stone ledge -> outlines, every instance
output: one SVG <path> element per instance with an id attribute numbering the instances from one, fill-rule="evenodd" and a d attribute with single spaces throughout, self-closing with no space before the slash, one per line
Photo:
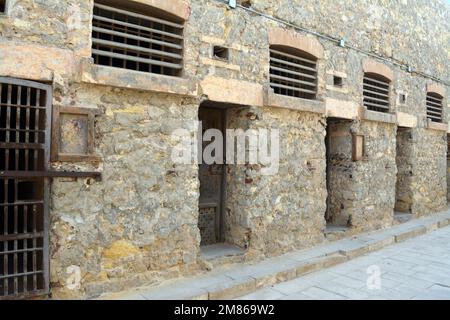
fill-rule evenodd
<path id="1" fill-rule="evenodd" d="M 399 242 L 421 235 L 446 226 L 450 223 L 450 210 L 430 216 L 411 220 L 405 223 L 386 229 L 372 232 L 333 242 L 327 243 L 313 248 L 290 253 L 253 264 L 236 265 L 214 270 L 207 274 L 168 282 L 157 287 L 141 288 L 125 293 L 120 293 L 102 297 L 99 299 L 150 299 L 154 300 L 169 299 L 178 299 L 182 300 L 195 299 L 232 299 L 280 282 L 288 281 L 306 274 L 339 264 L 390 245 Z"/>
<path id="2" fill-rule="evenodd" d="M 391 124 L 395 124 L 397 123 L 397 119 L 395 114 L 378 112 L 365 109 L 362 116 L 362 120 L 370 121 L 387 123 Z"/>
<path id="3" fill-rule="evenodd" d="M 275 94 L 271 88 L 267 87 L 264 90 L 264 107 L 270 107 L 283 108 L 292 110 L 308 112 L 324 114 L 326 110 L 324 102 L 316 100 L 311 100 L 303 99 L 287 96 Z"/>
<path id="4" fill-rule="evenodd" d="M 172 94 L 186 96 L 197 96 L 197 86 L 196 81 L 188 79 L 167 76 L 111 67 L 105 66 L 94 65 L 88 62 L 84 62 L 81 66 L 81 73 L 78 80 L 83 83 L 115 87 L 120 88 Z"/>
<path id="5" fill-rule="evenodd" d="M 434 122 L 429 119 L 427 119 L 427 129 L 441 131 L 445 131 L 446 133 L 449 129 L 449 127 L 448 123 L 442 123 Z"/>

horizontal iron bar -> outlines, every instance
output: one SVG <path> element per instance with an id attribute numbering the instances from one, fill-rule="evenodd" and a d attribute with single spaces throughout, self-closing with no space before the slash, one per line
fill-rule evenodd
<path id="1" fill-rule="evenodd" d="M 43 149 L 45 148 L 45 144 L 33 143 L 24 143 L 4 142 L 0 142 L 0 149 Z"/>
<path id="2" fill-rule="evenodd" d="M 442 103 L 437 103 L 429 101 L 426 101 L 426 105 L 433 106 L 440 108 L 442 108 Z"/>
<path id="3" fill-rule="evenodd" d="M 314 72 L 316 72 L 318 71 L 314 68 L 308 67 L 303 65 L 290 62 L 279 59 L 272 57 L 270 57 L 270 59 L 271 61 L 286 65 L 293 67 L 302 69 Z"/>
<path id="4" fill-rule="evenodd" d="M 163 51 L 151 49 L 143 47 L 125 44 L 123 43 L 105 40 L 97 39 L 93 38 L 92 41 L 94 44 L 98 44 L 106 46 L 115 47 L 120 48 L 127 49 L 139 52 L 143 52 L 158 55 L 160 56 L 173 58 L 178 59 L 182 59 L 182 55 Z"/>
<path id="5" fill-rule="evenodd" d="M 389 94 L 389 89 L 386 89 L 378 86 L 367 84 L 369 83 L 364 83 L 363 85 L 364 89 L 367 88 L 371 88 L 369 89 L 365 89 L 368 90 L 373 89 L 385 92 L 387 94 Z"/>
<path id="6" fill-rule="evenodd" d="M 0 235 L 0 242 L 7 241 L 17 240 L 30 239 L 42 238 L 44 236 L 44 232 L 36 232 L 34 233 L 26 233 L 16 234 Z"/>
<path id="7" fill-rule="evenodd" d="M 296 59 L 307 63 L 315 65 L 316 63 L 316 61 L 312 60 L 297 56 L 293 55 L 278 51 L 279 50 L 270 49 L 270 53 L 272 53 L 287 57 L 288 58 Z"/>
<path id="8" fill-rule="evenodd" d="M 365 81 L 369 81 L 380 85 L 385 86 L 388 88 L 389 88 L 389 84 L 390 83 L 381 81 L 366 77 L 364 77 L 363 80 Z"/>
<path id="9" fill-rule="evenodd" d="M 16 206 L 33 205 L 42 204 L 45 202 L 41 201 L 34 201 L 30 200 L 32 201 L 17 201 L 13 203 L 0 203 L 0 207 L 9 206 Z"/>
<path id="10" fill-rule="evenodd" d="M 155 60 L 151 59 L 140 58 L 138 57 L 121 54 L 105 51 L 93 49 L 92 53 L 97 55 L 120 59 L 137 62 L 150 64 L 151 65 L 155 65 L 176 69 L 182 69 L 182 66 L 179 64 L 168 63 Z"/>
<path id="11" fill-rule="evenodd" d="M 292 78 L 285 77 L 277 75 L 271 74 L 270 77 L 271 78 L 287 82 L 292 82 L 302 84 L 308 86 L 316 87 L 316 85 L 315 81 L 313 82 L 308 82 L 299 80 Z"/>
<path id="12" fill-rule="evenodd" d="M 388 110 L 389 110 L 390 106 L 388 105 L 384 105 L 373 103 L 369 103 L 371 102 L 364 101 L 364 106 L 369 106 L 373 107 L 382 108 Z"/>
<path id="13" fill-rule="evenodd" d="M 443 99 L 442 98 L 438 98 L 430 95 L 428 93 L 426 99 L 429 101 L 434 102 L 440 104 L 441 104 Z"/>
<path id="14" fill-rule="evenodd" d="M 159 30 L 152 28 L 146 27 L 139 25 L 126 22 L 114 19 L 112 19 L 97 15 L 93 15 L 94 19 L 97 20 L 110 23 L 112 24 L 116 24 L 141 30 L 146 31 L 153 33 L 157 33 L 162 35 L 176 38 L 182 40 L 183 36 L 176 34 Z"/>
<path id="15" fill-rule="evenodd" d="M 147 38 L 117 31 L 115 31 L 99 27 L 98 27 L 93 26 L 93 31 L 106 34 L 113 35 L 125 38 L 133 39 L 134 40 L 147 42 L 156 44 L 180 50 L 183 48 L 181 45 L 173 44 L 175 43 L 166 42 L 150 38 Z"/>
<path id="16" fill-rule="evenodd" d="M 22 108 L 26 108 L 35 109 L 44 110 L 47 108 L 45 107 L 40 106 L 26 105 L 20 105 L 14 104 L 0 103 L 1 108 L 2 107 L 7 107 Z"/>
<path id="17" fill-rule="evenodd" d="M 383 103 L 389 103 L 389 99 L 381 99 L 372 97 L 367 95 L 368 92 L 366 91 L 364 91 L 363 94 L 364 99 L 375 101 Z"/>
<path id="18" fill-rule="evenodd" d="M 39 271 L 28 272 L 22 273 L 10 274 L 4 275 L 0 275 L 0 279 L 6 279 L 10 278 L 21 277 L 33 275 L 37 274 L 41 274 L 44 272 L 41 270 L 37 270 Z"/>
<path id="19" fill-rule="evenodd" d="M 19 250 L 6 251 L 2 251 L 1 250 L 0 255 L 5 255 L 21 253 L 30 252 L 43 251 L 44 248 L 42 247 L 36 247 L 36 248 L 18 249 Z"/>
<path id="20" fill-rule="evenodd" d="M 273 66 L 270 66 L 270 69 L 275 71 L 292 74 L 295 75 L 302 77 L 308 78 L 316 80 L 317 77 L 313 75 L 303 73 L 290 70 L 291 69 L 286 69 Z"/>
<path id="21" fill-rule="evenodd" d="M 270 83 L 270 86 L 273 87 L 285 89 L 301 92 L 313 94 L 316 94 L 316 92 L 311 90 L 308 90 L 296 87 L 292 87 L 279 84 L 274 83 Z"/>
<path id="22" fill-rule="evenodd" d="M 125 15 L 131 16 L 133 17 L 151 21 L 167 25 L 173 27 L 181 29 L 185 28 L 184 27 L 183 25 L 156 18 L 145 15 L 132 12 L 100 4 L 96 3 L 95 2 L 95 7 L 101 9 L 118 13 Z"/>
<path id="23" fill-rule="evenodd" d="M 0 177 L 18 178 L 45 177 L 70 177 L 77 178 L 100 177 L 102 173 L 98 172 L 81 172 L 59 171 L 0 171 Z"/>

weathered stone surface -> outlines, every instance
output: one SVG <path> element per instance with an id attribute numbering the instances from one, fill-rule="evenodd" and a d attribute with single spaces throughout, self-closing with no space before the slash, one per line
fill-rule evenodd
<path id="1" fill-rule="evenodd" d="M 407 161 L 396 161 L 396 116 L 374 116 L 367 122 L 362 111 L 362 81 L 365 55 L 240 9 L 230 9 L 226 4 L 209 0 L 134 0 L 164 9 L 186 20 L 183 79 L 174 79 L 101 68 L 97 71 L 82 69 L 91 64 L 91 27 L 93 0 L 58 1 L 9 0 L 8 16 L 0 16 L 0 75 L 49 82 L 53 85 L 54 105 L 94 108 L 103 112 L 97 117 L 95 151 L 101 158 L 100 163 L 52 163 L 53 168 L 102 171 L 102 181 L 53 179 L 51 196 L 51 287 L 55 298 L 90 297 L 143 284 L 153 284 L 199 271 L 203 263 L 199 254 L 198 206 L 199 188 L 197 165 L 174 165 L 170 158 L 174 142 L 170 137 L 173 130 L 181 127 L 195 133 L 200 99 L 206 99 L 248 106 L 228 109 L 228 124 L 232 129 L 274 128 L 280 130 L 281 158 L 279 173 L 274 176 L 262 176 L 258 166 L 229 165 L 226 240 L 249 250 L 245 256 L 249 261 L 315 245 L 324 241 L 326 199 L 325 116 L 352 119 L 348 131 L 366 136 L 366 160 L 344 165 L 343 178 L 334 187 L 340 189 L 343 208 L 335 210 L 350 222 L 352 232 L 382 228 L 392 224 L 397 172 L 412 172 L 407 194 L 412 213 L 416 215 L 428 215 L 446 206 L 446 132 L 427 129 L 425 97 L 427 89 L 448 96 L 449 88 L 435 85 L 417 74 L 413 76 L 397 66 L 383 62 L 382 70 L 391 70 L 393 94 L 400 90 L 408 93 L 406 103 L 392 105 L 392 114 L 410 114 L 416 122 L 397 117 L 398 125 L 412 126 L 412 138 Z M 449 79 L 448 45 L 449 11 L 442 1 L 358 2 L 329 0 L 323 1 L 260 0 L 251 2 L 252 8 L 295 24 L 345 40 L 359 48 L 407 63 L 438 78 Z M 263 90 L 269 79 L 269 60 L 270 30 L 287 29 L 287 38 L 308 40 L 301 49 L 315 51 L 318 58 L 318 104 L 326 103 L 325 114 L 279 108 L 264 107 Z M 215 44 L 229 48 L 229 63 L 212 61 L 212 49 Z M 69 267 L 78 267 L 82 275 L 79 289 L 68 289 L 71 276 Z M 343 88 L 331 90 L 328 75 L 345 75 Z M 290 279 L 293 270 L 287 269 L 277 274 L 280 279 Z M 444 104 L 444 123 L 448 123 L 448 110 Z M 314 265 L 310 270 L 323 265 L 323 260 Z M 374 242 L 375 247 L 386 242 Z"/>

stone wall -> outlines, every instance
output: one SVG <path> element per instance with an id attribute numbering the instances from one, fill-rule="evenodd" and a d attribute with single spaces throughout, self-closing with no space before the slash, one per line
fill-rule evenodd
<path id="1" fill-rule="evenodd" d="M 412 213 L 419 216 L 426 215 L 441 210 L 447 206 L 447 183 L 446 179 L 447 165 L 446 155 L 447 145 L 447 136 L 446 132 L 427 129 L 418 129 L 414 131 L 413 138 L 416 144 L 414 148 L 414 154 L 412 158 L 414 170 L 413 169 L 414 181 L 412 186 L 413 190 L 413 194 Z"/>
<path id="2" fill-rule="evenodd" d="M 170 137 L 174 129 L 185 127 L 190 130 L 196 130 L 187 126 L 197 119 L 198 102 L 194 99 L 177 97 L 172 95 L 156 94 L 149 95 L 143 92 L 113 89 L 106 87 L 90 87 L 82 85 L 71 88 L 71 96 L 76 105 L 95 105 L 104 112 L 97 119 L 96 131 L 97 145 L 96 149 L 102 160 L 102 178 L 99 183 L 92 179 L 73 181 L 65 179 L 54 179 L 52 186 L 51 225 L 51 280 L 53 293 L 56 298 L 82 295 L 91 296 L 144 283 L 154 283 L 164 278 L 174 277 L 186 272 L 191 272 L 197 268 L 197 258 L 200 239 L 197 223 L 198 213 L 198 170 L 196 165 L 174 165 L 170 158 L 175 141 Z M 67 281 L 72 275 L 73 268 L 80 268 L 82 277 L 82 287 L 80 291 L 66 289 Z"/>
<path id="3" fill-rule="evenodd" d="M 281 159 L 279 174 L 275 176 L 262 176 L 258 167 L 240 165 L 228 167 L 227 241 L 249 248 L 249 257 L 274 255 L 294 249 L 312 246 L 324 239 L 326 199 L 325 162 L 325 116 L 328 112 L 314 113 L 264 107 L 263 88 L 269 77 L 269 47 L 268 30 L 272 28 L 293 29 L 282 24 L 250 13 L 241 8 L 231 9 L 217 0 L 169 0 L 189 5 L 190 14 L 186 22 L 183 79 L 173 79 L 105 68 L 94 68 L 91 64 L 91 27 L 93 0 L 59 1 L 10 0 L 8 14 L 0 17 L 0 75 L 46 82 L 54 85 L 54 106 L 76 106 L 101 110 L 96 126 L 96 151 L 101 160 L 97 163 L 53 163 L 54 168 L 102 171 L 102 180 L 98 182 L 91 179 L 54 179 L 52 186 L 51 215 L 51 285 L 55 298 L 90 297 L 103 293 L 189 274 L 200 269 L 198 217 L 198 169 L 196 165 L 175 166 L 169 158 L 174 143 L 169 137 L 173 129 L 181 127 L 196 130 L 190 121 L 195 120 L 201 98 L 249 105 L 230 110 L 230 127 L 280 129 Z M 450 11 L 443 1 L 392 1 L 352 2 L 344 0 L 307 1 L 277 0 L 254 0 L 249 2 L 253 9 L 310 29 L 343 39 L 359 48 L 380 54 L 394 61 L 407 63 L 438 78 L 449 79 L 448 32 L 450 28 Z M 396 161 L 395 124 L 361 120 L 358 111 L 362 103 L 363 60 L 368 56 L 317 37 L 324 50 L 324 57 L 319 62 L 319 100 L 322 105 L 330 98 L 353 122 L 350 131 L 366 135 L 366 159 L 353 164 L 349 185 L 351 204 L 344 209 L 356 231 L 376 229 L 390 225 L 395 201 Z M 386 62 L 394 74 L 392 112 L 402 111 L 416 118 L 419 128 L 413 130 L 415 145 L 413 160 L 414 191 L 412 210 L 419 215 L 428 214 L 443 207 L 446 196 L 445 132 L 426 129 L 425 88 L 429 80 Z M 230 48 L 229 63 L 212 59 L 211 54 L 214 44 Z M 332 86 L 332 74 L 339 74 L 345 80 L 341 89 Z M 74 270 L 81 270 L 81 286 L 70 286 Z M 407 103 L 400 103 L 395 95 L 401 91 L 407 93 Z M 156 4 L 158 0 L 138 0 L 142 3 Z M 352 106 L 355 112 L 347 112 L 347 106 Z M 445 106 L 444 123 L 448 120 Z"/>
<path id="4" fill-rule="evenodd" d="M 392 124 L 369 121 L 362 121 L 353 123 L 352 130 L 353 133 L 362 134 L 365 136 L 365 159 L 357 162 L 353 172 L 352 178 L 355 182 L 354 189 L 354 200 L 358 205 L 352 208 L 351 220 L 351 224 L 357 231 L 372 230 L 387 227 L 392 223 L 393 217 L 393 211 L 395 203 L 395 190 L 397 169 L 395 160 L 396 150 L 395 133 L 396 135 L 396 126 Z"/>
<path id="5" fill-rule="evenodd" d="M 325 123 L 322 115 L 280 109 L 258 108 L 233 109 L 228 117 L 230 128 L 239 127 L 244 129 L 278 129 L 280 137 L 280 157 L 279 170 L 276 175 L 262 175 L 259 166 L 248 165 L 232 166 L 228 178 L 227 201 L 227 218 L 231 221 L 226 238 L 231 242 L 249 248 L 249 255 L 271 256 L 295 249 L 308 247 L 323 241 L 323 233 L 325 226 L 324 218 L 326 203 L 325 166 Z"/>

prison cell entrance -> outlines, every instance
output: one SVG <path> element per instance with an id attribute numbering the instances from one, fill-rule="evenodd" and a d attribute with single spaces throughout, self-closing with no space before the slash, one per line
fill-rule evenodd
<path id="1" fill-rule="evenodd" d="M 327 197 L 327 206 L 325 214 L 325 219 L 327 223 L 327 232 L 332 233 L 345 231 L 351 224 L 353 205 L 354 200 L 351 196 L 353 187 L 355 183 L 353 177 L 353 137 L 351 131 L 352 121 L 335 118 L 327 118 L 327 131 L 325 140 L 326 150 L 326 175 Z"/>
<path id="2" fill-rule="evenodd" d="M 411 160 L 413 156 L 414 149 L 413 136 L 413 131 L 411 128 L 397 127 L 396 144 L 396 161 L 397 169 L 396 192 L 396 197 L 395 208 L 396 218 L 401 218 L 401 214 L 410 214 L 412 211 L 412 188 L 413 172 Z"/>
<path id="3" fill-rule="evenodd" d="M 202 161 L 199 166 L 200 193 L 198 226 L 200 230 L 201 240 L 201 245 L 209 245 L 225 241 L 223 232 L 224 224 L 223 218 L 225 189 L 225 166 L 224 162 L 225 152 L 225 143 L 222 143 L 222 163 L 218 163 L 206 164 L 202 156 Z M 225 109 L 201 106 L 199 109 L 199 120 L 201 124 L 201 132 L 198 133 L 203 137 L 204 133 L 209 129 L 216 129 L 222 132 L 223 137 L 225 134 Z M 202 155 L 209 144 L 215 140 L 212 137 L 212 141 L 203 141 L 199 146 L 199 153 Z M 215 156 L 214 151 L 211 155 Z"/>
<path id="4" fill-rule="evenodd" d="M 45 175 L 48 170 L 51 114 L 51 87 L 43 84 L 22 80 L 0 77 L 0 102 L 1 106 L 0 121 L 0 299 L 27 297 L 49 293 L 48 221 L 48 198 L 49 182 Z"/>

